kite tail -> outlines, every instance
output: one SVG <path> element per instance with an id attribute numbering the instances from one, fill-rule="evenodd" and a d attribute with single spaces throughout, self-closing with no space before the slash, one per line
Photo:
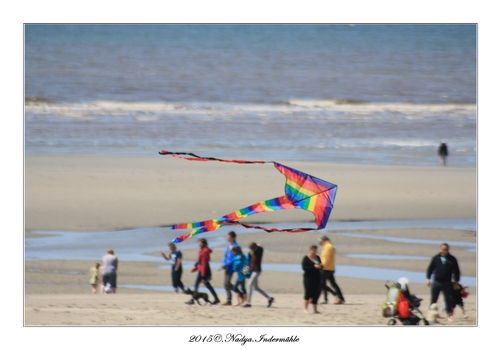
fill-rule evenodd
<path id="1" fill-rule="evenodd" d="M 212 225 L 199 227 L 183 235 L 177 237 L 172 240 L 173 243 L 179 243 L 183 242 L 192 237 L 205 232 L 217 230 L 218 229 L 222 226 L 226 224 L 227 223 L 221 222 L 216 222 L 215 220 L 211 220 L 213 221 Z M 183 224 L 181 225 L 174 225 L 170 228 L 173 229 L 180 229 L 185 228 L 187 227 L 183 227 L 187 224 Z"/>
<path id="2" fill-rule="evenodd" d="M 177 244 L 185 241 L 192 237 L 202 233 L 216 230 L 225 225 L 238 225 L 247 228 L 259 229 L 268 232 L 280 232 L 297 233 L 310 231 L 318 229 L 314 228 L 305 228 L 285 229 L 269 228 L 261 226 L 247 224 L 236 221 L 226 221 L 208 220 L 212 222 L 210 225 L 204 226 L 194 226 L 191 224 L 179 224 L 171 226 L 171 229 L 183 229 L 197 227 L 197 228 L 183 235 L 177 237 L 172 240 L 173 243 Z"/>
<path id="3" fill-rule="evenodd" d="M 191 161 L 213 161 L 224 162 L 244 164 L 259 164 L 272 163 L 269 161 L 263 161 L 241 160 L 228 160 L 211 157 L 201 157 L 193 153 L 177 152 L 171 152 L 166 150 L 162 150 L 158 153 L 161 155 L 170 155 L 174 157 L 183 159 Z M 192 156 L 190 157 L 184 157 L 186 156 Z"/>
<path id="4" fill-rule="evenodd" d="M 198 234 L 219 229 L 219 228 L 227 223 L 221 222 L 217 220 L 211 219 L 206 221 L 190 223 L 182 224 L 176 224 L 171 226 L 171 230 L 184 229 L 194 229 L 191 231 L 183 235 L 179 236 L 172 240 L 173 243 L 180 243 Z"/>
<path id="5" fill-rule="evenodd" d="M 261 226 L 251 225 L 243 223 L 236 221 L 232 221 L 227 224 L 238 225 L 242 226 L 246 228 L 250 228 L 259 229 L 268 232 L 282 232 L 297 233 L 310 231 L 314 230 L 318 230 L 318 228 L 302 228 L 286 229 L 268 228 Z"/>

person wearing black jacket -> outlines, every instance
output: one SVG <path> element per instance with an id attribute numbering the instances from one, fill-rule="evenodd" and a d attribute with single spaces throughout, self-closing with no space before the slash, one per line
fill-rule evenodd
<path id="1" fill-rule="evenodd" d="M 249 290 L 247 302 L 243 307 L 251 307 L 251 301 L 253 290 L 255 290 L 265 297 L 268 301 L 268 307 L 270 307 L 274 301 L 274 298 L 270 296 L 258 286 L 258 278 L 262 271 L 261 264 L 264 250 L 261 246 L 254 242 L 253 242 L 248 246 L 251 251 L 249 255 L 251 275 L 249 279 Z"/>
<path id="2" fill-rule="evenodd" d="M 444 166 L 446 166 L 446 159 L 448 155 L 448 147 L 444 139 L 442 141 L 438 149 L 438 153 L 440 160 L 440 164 Z"/>
<path id="3" fill-rule="evenodd" d="M 447 243 L 443 243 L 439 254 L 435 255 L 431 260 L 426 273 L 426 285 L 431 288 L 431 296 L 430 305 L 436 303 L 436 302 L 441 291 L 442 291 L 446 304 L 446 311 L 449 317 L 448 320 L 452 321 L 453 312 L 452 307 L 453 303 L 452 298 L 452 293 L 453 289 L 457 289 L 460 278 L 460 272 L 458 263 L 455 257 L 449 254 L 449 246 Z M 432 273 L 434 276 L 433 282 L 431 282 Z"/>
<path id="4" fill-rule="evenodd" d="M 317 304 L 321 291 L 321 280 L 320 271 L 323 267 L 321 259 L 317 254 L 317 245 L 310 245 L 308 255 L 304 256 L 302 263 L 302 268 L 304 272 L 303 276 L 304 296 L 304 313 L 308 313 L 308 306 L 310 302 L 313 306 L 314 314 L 319 314 L 317 308 Z"/>

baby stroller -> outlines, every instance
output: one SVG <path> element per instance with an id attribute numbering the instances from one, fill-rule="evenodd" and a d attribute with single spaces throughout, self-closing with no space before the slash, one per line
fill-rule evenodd
<path id="1" fill-rule="evenodd" d="M 382 306 L 382 313 L 384 318 L 389 318 L 388 325 L 395 325 L 398 319 L 403 325 L 418 325 L 421 320 L 423 321 L 424 325 L 429 325 L 429 323 L 419 309 L 421 299 L 410 293 L 408 284 L 409 282 L 406 278 L 402 277 L 395 282 L 386 281 L 385 286 L 387 289 L 387 297 L 386 301 Z M 416 315 L 413 311 L 418 312 L 421 316 L 421 318 Z"/>

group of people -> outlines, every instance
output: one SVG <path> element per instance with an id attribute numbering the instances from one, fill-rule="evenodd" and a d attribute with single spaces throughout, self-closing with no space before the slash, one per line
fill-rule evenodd
<path id="1" fill-rule="evenodd" d="M 328 292 L 338 299 L 334 303 L 339 305 L 345 303 L 343 295 L 335 280 L 334 274 L 335 272 L 335 250 L 328 237 L 324 235 L 318 240 L 323 249 L 320 256 L 317 255 L 318 245 L 310 245 L 308 254 L 302 260 L 304 294 L 304 312 L 308 314 L 308 307 L 310 303 L 315 314 L 319 313 L 317 305 L 323 291 L 324 300 L 322 304 L 328 304 Z M 332 288 L 327 285 L 328 281 Z"/>
<path id="2" fill-rule="evenodd" d="M 92 294 L 97 294 L 98 286 L 100 290 L 101 294 L 105 294 L 116 293 L 117 284 L 117 280 L 118 258 L 114 254 L 114 250 L 110 248 L 107 251 L 106 255 L 103 256 L 102 263 L 97 262 L 90 268 L 89 273 L 89 282 L 93 288 L 91 290 Z"/>
<path id="3" fill-rule="evenodd" d="M 251 307 L 252 294 L 254 289 L 266 298 L 268 303 L 268 308 L 272 305 L 274 298 L 269 296 L 266 292 L 259 288 L 258 282 L 258 278 L 262 271 L 261 265 L 264 249 L 253 241 L 249 246 L 250 252 L 247 258 L 243 253 L 241 248 L 236 239 L 236 232 L 230 231 L 227 236 L 228 243 L 223 256 L 221 268 L 224 270 L 224 288 L 226 292 L 226 301 L 221 305 L 228 306 L 232 305 L 232 293 L 236 293 L 238 302 L 235 306 Z M 244 270 L 244 266 L 248 266 L 250 275 L 249 278 Z M 246 290 L 245 285 L 246 279 L 250 279 L 248 284 L 249 290 L 248 294 Z M 236 282 L 233 286 L 232 279 L 235 272 L 237 275 Z"/>
<path id="4" fill-rule="evenodd" d="M 235 231 L 230 231 L 227 236 L 228 243 L 226 247 L 222 261 L 221 268 L 224 272 L 224 286 L 226 293 L 226 301 L 222 303 L 210 282 L 212 278 L 212 272 L 210 266 L 210 257 L 212 250 L 208 247 L 208 243 L 206 239 L 202 238 L 198 240 L 199 251 L 196 263 L 190 271 L 198 273 L 194 285 L 194 292 L 198 292 L 199 286 L 202 282 L 214 298 L 213 304 L 220 304 L 224 306 L 234 306 L 251 307 L 252 294 L 254 290 L 263 295 L 267 300 L 267 306 L 270 307 L 274 301 L 273 297 L 269 296 L 266 292 L 259 288 L 258 282 L 258 278 L 262 271 L 261 264 L 264 249 L 253 241 L 249 246 L 250 251 L 248 255 L 244 254 L 241 247 L 237 241 Z M 169 244 L 170 253 L 167 255 L 162 253 L 163 258 L 172 261 L 172 284 L 176 293 L 180 290 L 184 292 L 185 288 L 181 281 L 182 267 L 182 254 L 173 242 Z M 232 301 L 234 293 L 237 299 L 237 303 L 233 305 Z M 192 297 L 186 304 L 194 304 L 194 300 Z M 236 273 L 236 279 L 233 284 L 233 277 Z M 246 284 L 249 290 L 247 294 Z"/>
<path id="5" fill-rule="evenodd" d="M 212 295 L 214 300 L 211 304 L 220 304 L 224 306 L 240 306 L 248 308 L 252 306 L 252 295 L 254 291 L 260 293 L 267 301 L 267 308 L 273 304 L 274 298 L 260 288 L 258 283 L 262 270 L 261 264 L 264 250 L 261 246 L 254 242 L 250 243 L 248 256 L 244 254 L 241 247 L 237 241 L 235 231 L 230 231 L 227 236 L 228 243 L 224 252 L 221 267 L 224 272 L 224 287 L 227 299 L 222 303 L 211 284 L 212 274 L 210 266 L 210 256 L 212 252 L 206 239 L 202 238 L 198 240 L 199 250 L 197 261 L 191 272 L 198 272 L 194 285 L 194 292 L 198 292 L 199 286 L 202 282 Z M 309 253 L 302 259 L 304 294 L 304 311 L 308 313 L 308 305 L 312 303 L 315 313 L 318 313 L 317 304 L 323 290 L 324 304 L 328 304 L 328 292 L 337 298 L 334 304 L 344 304 L 345 300 L 341 291 L 334 278 L 335 268 L 335 249 L 327 236 L 322 236 L 319 240 L 322 247 L 321 257 L 317 256 L 317 245 L 310 246 Z M 163 258 L 172 262 L 172 285 L 176 293 L 180 290 L 184 292 L 185 288 L 181 281 L 182 267 L 182 254 L 173 242 L 169 244 L 170 251 L 168 255 L 162 253 Z M 195 300 L 191 298 L 186 304 L 194 304 Z M 236 295 L 237 303 L 233 304 L 233 295 Z M 235 274 L 237 279 L 232 281 Z M 331 288 L 326 284 L 330 282 Z"/>

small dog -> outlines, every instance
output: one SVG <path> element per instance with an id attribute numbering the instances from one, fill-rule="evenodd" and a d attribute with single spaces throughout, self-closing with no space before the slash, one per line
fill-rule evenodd
<path id="1" fill-rule="evenodd" d="M 427 319 L 430 322 L 435 323 L 439 323 L 438 319 L 444 318 L 440 316 L 438 310 L 438 306 L 436 303 L 432 303 L 434 304 L 431 304 L 428 312 Z"/>
<path id="2" fill-rule="evenodd" d="M 208 299 L 208 295 L 207 293 L 203 293 L 192 291 L 191 289 L 187 288 L 184 292 L 184 294 L 187 294 L 192 296 L 192 300 L 196 301 L 199 304 L 197 305 L 202 305 L 199 300 L 200 299 L 202 299 L 205 303 L 204 305 L 208 304 L 206 303 L 212 304 L 212 302 Z"/>

